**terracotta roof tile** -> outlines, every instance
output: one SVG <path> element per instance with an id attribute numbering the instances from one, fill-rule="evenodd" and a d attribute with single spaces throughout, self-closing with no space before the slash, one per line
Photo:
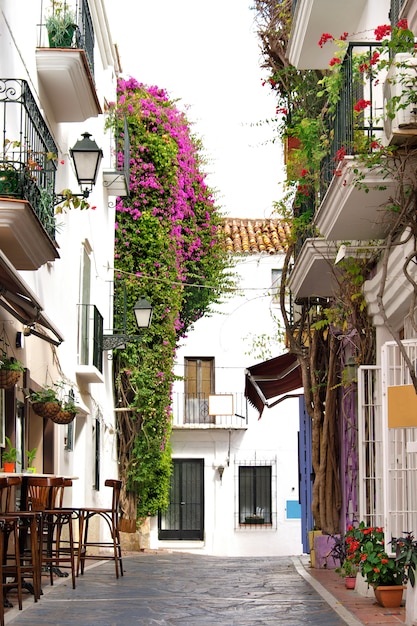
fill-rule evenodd
<path id="1" fill-rule="evenodd" d="M 285 253 L 287 246 L 287 242 L 289 235 L 289 226 L 284 220 L 276 219 L 254 219 L 224 218 L 223 222 L 224 226 L 225 242 L 227 251 L 234 254 L 258 254 L 264 252 L 268 254 L 272 254 Z"/>

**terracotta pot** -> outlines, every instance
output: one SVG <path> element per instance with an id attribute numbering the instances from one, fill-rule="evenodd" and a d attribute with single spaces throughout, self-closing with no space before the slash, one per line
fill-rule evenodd
<path id="1" fill-rule="evenodd" d="M 5 473 L 14 473 L 15 471 L 15 463 L 13 462 L 8 462 L 4 461 L 3 464 L 3 469 Z"/>
<path id="2" fill-rule="evenodd" d="M 346 577 L 345 578 L 345 585 L 346 589 L 355 589 L 356 581 L 356 576 L 352 577 L 353 576 L 348 576 Z"/>
<path id="3" fill-rule="evenodd" d="M 376 601 L 382 606 L 386 608 L 396 608 L 400 607 L 402 600 L 404 586 L 400 585 L 395 585 L 393 586 L 379 586 L 374 589 Z"/>

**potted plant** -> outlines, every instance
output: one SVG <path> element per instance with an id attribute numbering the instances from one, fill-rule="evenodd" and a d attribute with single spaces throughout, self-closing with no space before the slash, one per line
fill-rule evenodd
<path id="1" fill-rule="evenodd" d="M 389 556 L 385 549 L 384 529 L 376 527 L 367 527 L 362 521 L 357 528 L 350 526 L 347 533 L 348 553 L 348 559 L 357 565 L 366 582 L 374 588 L 375 596 L 380 605 L 389 608 L 399 607 L 402 600 L 404 585 L 407 579 L 406 567 L 403 562 L 395 557 Z"/>
<path id="2" fill-rule="evenodd" d="M 358 566 L 351 560 L 345 559 L 341 565 L 334 570 L 345 580 L 345 587 L 348 589 L 354 589 L 356 582 L 356 578 L 358 571 Z"/>
<path id="3" fill-rule="evenodd" d="M 0 356 L 0 388 L 6 389 L 11 388 L 16 384 L 20 377 L 21 373 L 25 368 L 23 364 L 14 357 L 10 357 L 3 349 Z"/>
<path id="4" fill-rule="evenodd" d="M 36 392 L 31 392 L 28 397 L 33 409 L 35 413 L 45 418 L 50 418 L 56 415 L 60 410 L 62 406 L 57 394 L 57 391 L 51 387 L 47 386 Z"/>
<path id="5" fill-rule="evenodd" d="M 77 27 L 75 13 L 69 9 L 67 3 L 56 0 L 52 0 L 52 11 L 50 15 L 46 17 L 45 25 L 48 32 L 49 46 L 52 48 L 70 48 L 72 44 L 74 33 Z"/>
<path id="6" fill-rule="evenodd" d="M 28 464 L 27 471 L 31 473 L 36 473 L 36 469 L 33 465 L 37 450 L 37 448 L 33 448 L 32 450 L 28 451 L 26 451 L 26 455 L 28 460 Z"/>
<path id="7" fill-rule="evenodd" d="M 17 449 L 13 446 L 11 441 L 9 437 L 5 435 L 5 440 L 8 447 L 8 450 L 5 449 L 2 454 L 3 467 L 4 471 L 10 473 L 15 472 L 15 465 L 17 458 Z"/>

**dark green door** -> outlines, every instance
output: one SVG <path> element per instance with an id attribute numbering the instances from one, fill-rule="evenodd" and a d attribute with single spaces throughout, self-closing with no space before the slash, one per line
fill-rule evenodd
<path id="1" fill-rule="evenodd" d="M 173 473 L 171 477 L 170 502 L 168 509 L 159 516 L 159 539 L 188 540 L 203 540 L 204 536 L 204 459 L 173 459 Z"/>

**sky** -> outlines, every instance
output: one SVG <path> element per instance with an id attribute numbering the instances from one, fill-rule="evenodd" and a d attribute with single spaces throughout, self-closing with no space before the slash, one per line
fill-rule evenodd
<path id="1" fill-rule="evenodd" d="M 282 148 L 279 141 L 273 142 L 276 131 L 270 122 L 275 116 L 276 102 L 268 87 L 261 84 L 267 73 L 260 69 L 260 51 L 254 25 L 254 13 L 250 8 L 250 0 L 138 0 L 105 0 L 112 38 L 118 47 L 124 77 L 131 76 L 143 83 L 165 89 L 171 98 L 178 99 L 177 107 L 186 113 L 196 135 L 202 139 L 206 160 L 207 183 L 215 192 L 216 203 L 225 215 L 238 218 L 260 218 L 273 216 L 273 202 L 280 199 L 282 174 Z"/>

